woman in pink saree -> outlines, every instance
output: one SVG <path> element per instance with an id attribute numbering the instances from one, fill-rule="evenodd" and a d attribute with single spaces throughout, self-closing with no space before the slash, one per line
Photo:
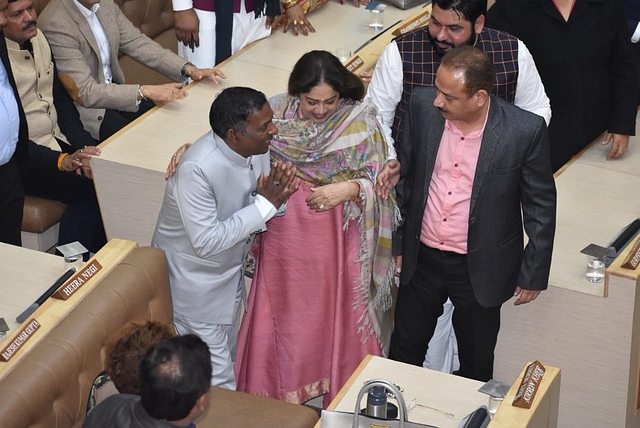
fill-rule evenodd
<path id="1" fill-rule="evenodd" d="M 390 310 L 394 268 L 392 260 L 391 233 L 398 216 L 394 198 L 381 198 L 373 185 L 387 158 L 387 147 L 372 104 L 361 100 L 365 93 L 361 80 L 346 70 L 336 57 L 326 51 L 313 51 L 304 55 L 295 66 L 289 79 L 288 93 L 275 96 L 270 101 L 279 132 L 271 142 L 272 160 L 290 161 L 296 166 L 302 185 L 281 210 L 282 215 L 273 218 L 255 246 L 256 265 L 246 313 L 240 330 L 236 368 L 238 390 L 299 403 L 324 394 L 325 407 L 367 354 L 384 355 L 387 349 L 391 326 Z"/>

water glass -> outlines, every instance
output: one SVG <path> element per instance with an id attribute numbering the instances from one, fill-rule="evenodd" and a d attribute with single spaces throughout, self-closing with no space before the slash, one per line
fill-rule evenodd
<path id="1" fill-rule="evenodd" d="M 494 397 L 496 396 L 489 395 L 488 413 L 489 413 L 491 417 L 493 417 L 501 404 L 502 404 L 504 397 L 505 396 L 498 397 Z"/>
<path id="2" fill-rule="evenodd" d="M 371 9 L 369 16 L 369 28 L 378 31 L 382 30 L 384 26 L 384 10 Z"/>
<path id="3" fill-rule="evenodd" d="M 606 267 L 605 265 L 604 256 L 599 258 L 588 256 L 587 260 L 586 271 L 586 278 L 589 282 L 596 283 L 602 282 L 604 280 Z"/>
<path id="4" fill-rule="evenodd" d="M 352 56 L 351 51 L 350 49 L 346 48 L 337 48 L 335 51 L 335 56 L 339 59 L 341 63 L 345 64 L 351 57 Z"/>

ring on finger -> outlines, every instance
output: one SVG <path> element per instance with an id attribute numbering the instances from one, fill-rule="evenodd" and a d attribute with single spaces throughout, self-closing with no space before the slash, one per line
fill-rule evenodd
<path id="1" fill-rule="evenodd" d="M 297 26 L 298 25 L 298 21 L 296 20 L 294 20 L 293 23 L 294 26 Z"/>
<path id="2" fill-rule="evenodd" d="M 280 184 L 280 182 L 276 180 L 273 181 L 273 182 L 276 187 L 278 187 Z"/>
<path id="3" fill-rule="evenodd" d="M 325 208 L 324 204 L 319 204 L 318 207 L 321 211 L 322 210 Z"/>

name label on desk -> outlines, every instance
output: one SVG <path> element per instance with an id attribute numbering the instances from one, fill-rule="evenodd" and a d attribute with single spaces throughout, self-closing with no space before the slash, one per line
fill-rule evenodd
<path id="1" fill-rule="evenodd" d="M 517 393 L 516 394 L 513 400 L 513 406 L 530 409 L 545 372 L 545 368 L 539 361 L 535 361 L 528 366 L 526 370 Z"/>
<path id="2" fill-rule="evenodd" d="M 640 238 L 638 238 L 632 248 L 630 252 L 622 263 L 621 267 L 626 269 L 635 270 L 640 263 Z"/>
<path id="3" fill-rule="evenodd" d="M 31 318 L 26 325 L 22 330 L 18 332 L 17 336 L 0 352 L 0 360 L 6 362 L 10 360 L 33 335 L 41 326 L 39 322 L 35 318 Z"/>
<path id="4" fill-rule="evenodd" d="M 423 26 L 427 24 L 429 20 L 431 15 L 429 10 L 425 10 L 423 13 L 419 14 L 416 18 L 405 24 L 393 31 L 393 36 L 398 36 L 406 33 Z"/>
<path id="5" fill-rule="evenodd" d="M 73 276 L 62 286 L 54 293 L 52 297 L 62 300 L 67 300 L 98 272 L 103 268 L 98 261 L 94 259 L 80 271 Z"/>
<path id="6" fill-rule="evenodd" d="M 364 62 L 360 56 L 355 56 L 355 57 L 345 64 L 345 66 L 349 72 L 354 72 L 361 67 L 364 63 Z"/>

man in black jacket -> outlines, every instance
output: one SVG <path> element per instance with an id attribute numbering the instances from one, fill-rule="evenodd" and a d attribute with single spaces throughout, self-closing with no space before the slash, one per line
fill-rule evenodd
<path id="1" fill-rule="evenodd" d="M 92 252 L 97 252 L 106 240 L 88 161 L 91 156 L 99 154 L 99 149 L 94 147 L 97 143 L 83 127 L 74 104 L 58 78 L 54 61 L 47 40 L 37 28 L 35 7 L 32 0 L 9 0 L 6 11 L 7 23 L 4 29 L 9 59 L 29 130 L 29 158 L 28 173 L 22 177 L 26 195 L 35 196 L 63 202 L 68 205 L 61 220 L 59 239 L 60 244 L 79 241 Z"/>
<path id="2" fill-rule="evenodd" d="M 20 168 L 26 166 L 28 154 L 27 140 L 28 136 L 26 121 L 19 101 L 19 97 L 9 62 L 7 51 L 2 29 L 7 23 L 5 12 L 7 5 L 7 0 L 0 0 L 0 141 L 0 242 L 21 246 L 21 228 L 24 200 L 24 192 L 20 175 Z"/>
<path id="3" fill-rule="evenodd" d="M 621 157 L 627 149 L 630 135 L 635 135 L 637 84 L 636 62 L 630 41 L 623 0 L 592 1 L 588 0 L 497 0 L 486 14 L 486 24 L 493 28 L 509 32 L 524 42 L 530 50 L 551 103 L 552 117 L 549 127 L 549 135 L 552 169 L 556 171 L 606 130 L 603 144 L 610 144 L 605 158 L 610 159 Z"/>

